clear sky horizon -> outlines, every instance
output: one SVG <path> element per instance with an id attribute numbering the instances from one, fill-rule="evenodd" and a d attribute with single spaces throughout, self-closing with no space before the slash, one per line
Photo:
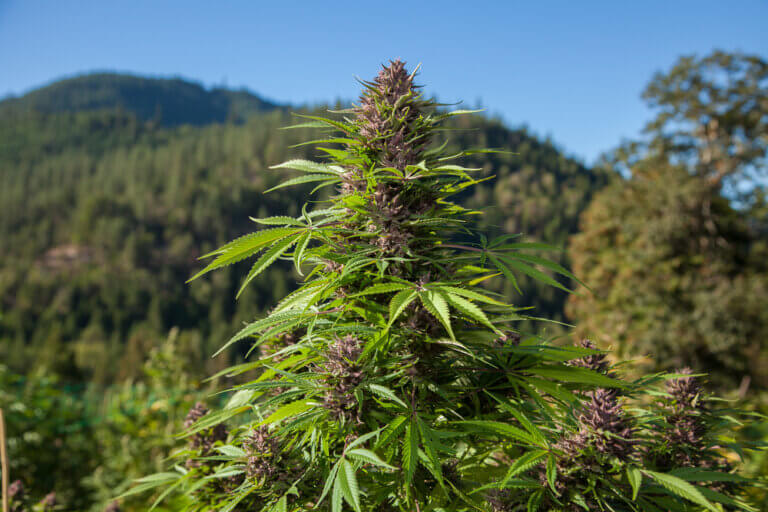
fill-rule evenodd
<path id="1" fill-rule="evenodd" d="M 98 70 L 105 70 L 157 76 L 181 76 L 211 86 L 244 87 L 268 99 L 293 104 L 317 103 L 356 98 L 359 89 L 354 77 L 371 78 L 386 59 L 400 57 L 412 64 L 422 63 L 420 82 L 442 101 L 482 106 L 511 126 L 527 125 L 534 134 L 550 137 L 563 151 L 588 163 L 626 138 L 635 138 L 651 115 L 639 96 L 654 72 L 668 69 L 681 54 L 705 54 L 714 49 L 768 55 L 768 0 L 748 0 L 729 2 L 703 1 L 589 2 L 543 1 L 458 2 L 277 2 L 240 1 L 204 2 L 195 0 L 73 1 L 0 0 L 0 97 L 18 95 L 62 77 Z"/>

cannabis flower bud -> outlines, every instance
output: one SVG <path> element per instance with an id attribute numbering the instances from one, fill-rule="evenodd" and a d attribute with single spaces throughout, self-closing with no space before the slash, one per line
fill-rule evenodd
<path id="1" fill-rule="evenodd" d="M 588 393 L 590 401 L 584 411 L 579 417 L 579 422 L 590 434 L 589 438 L 592 445 L 599 452 L 623 458 L 631 453 L 634 443 L 631 439 L 633 432 L 631 424 L 624 413 L 614 391 L 599 388 Z"/>
<path id="2" fill-rule="evenodd" d="M 57 496 L 55 491 L 52 491 L 44 497 L 40 504 L 40 508 L 44 511 L 51 511 L 56 507 L 57 503 Z"/>
<path id="3" fill-rule="evenodd" d="M 373 81 L 366 83 L 366 90 L 360 99 L 360 104 L 356 109 L 358 127 L 365 145 L 382 166 L 396 168 L 402 170 L 408 165 L 417 163 L 426 140 L 419 140 L 419 135 L 415 133 L 414 124 L 421 114 L 412 75 L 405 68 L 405 63 L 397 59 L 382 69 Z"/>
<path id="4" fill-rule="evenodd" d="M 362 352 L 361 342 L 351 334 L 342 338 L 336 338 L 334 343 L 330 345 L 326 353 L 326 360 L 319 369 L 326 375 L 326 380 L 330 386 L 324 397 L 324 407 L 331 411 L 332 415 L 338 419 L 347 419 L 351 417 L 350 410 L 354 408 L 356 402 L 353 391 L 361 382 L 363 378 L 363 373 L 356 363 Z"/>
<path id="5" fill-rule="evenodd" d="M 699 399 L 702 391 L 700 383 L 695 377 L 690 376 L 673 379 L 667 382 L 667 390 L 675 401 L 678 408 L 685 409 L 702 409 L 703 405 Z M 679 374 L 690 375 L 693 373 L 691 369 L 686 367 L 678 371 Z"/>
<path id="6" fill-rule="evenodd" d="M 607 362 L 605 354 L 591 354 L 580 358 L 570 361 L 571 365 L 588 369 L 602 373 L 607 373 L 610 364 Z M 578 345 L 579 347 L 592 350 L 597 350 L 597 348 L 593 342 L 587 339 L 584 339 Z"/>
<path id="7" fill-rule="evenodd" d="M 10 512 L 24 512 L 25 510 L 24 504 L 25 496 L 25 492 L 23 484 L 21 480 L 16 480 L 8 486 L 8 494 L 10 501 Z"/>
<path id="8" fill-rule="evenodd" d="M 706 425 L 702 415 L 705 411 L 705 406 L 700 400 L 702 389 L 696 378 L 692 376 L 673 379 L 667 382 L 667 390 L 673 399 L 668 405 L 672 411 L 667 418 L 668 428 L 665 434 L 668 443 L 675 451 L 673 455 L 674 464 L 685 466 L 696 466 L 702 462 L 703 452 L 703 442 L 706 431 Z M 691 368 L 683 368 L 677 372 L 686 375 L 692 375 Z"/>
<path id="9" fill-rule="evenodd" d="M 199 456 L 204 457 L 210 455 L 212 452 L 213 445 L 217 442 L 226 440 L 228 432 L 224 424 L 218 424 L 194 434 L 189 438 L 189 447 L 199 453 Z M 198 402 L 189 412 L 186 417 L 184 423 L 184 428 L 188 429 L 195 425 L 201 418 L 208 414 L 209 410 L 203 403 Z M 189 459 L 186 464 L 189 469 L 202 466 L 200 461 Z"/>
<path id="10" fill-rule="evenodd" d="M 23 499 L 24 495 L 24 488 L 23 484 L 21 480 L 15 480 L 8 488 L 8 492 L 9 498 L 19 500 Z"/>
<path id="11" fill-rule="evenodd" d="M 268 427 L 262 426 L 255 429 L 249 438 L 244 442 L 244 449 L 248 455 L 246 469 L 248 477 L 256 480 L 262 483 L 272 479 L 277 473 L 278 469 L 275 464 L 279 451 L 279 441 L 270 434 Z"/>

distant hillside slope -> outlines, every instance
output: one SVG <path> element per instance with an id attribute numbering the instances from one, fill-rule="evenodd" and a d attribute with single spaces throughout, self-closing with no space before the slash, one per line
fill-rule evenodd
<path id="1" fill-rule="evenodd" d="M 235 302 L 234 295 L 249 267 L 240 263 L 187 285 L 184 281 L 201 267 L 196 257 L 255 228 L 248 216 L 297 215 L 312 186 L 266 194 L 262 193 L 286 176 L 267 167 L 290 158 L 323 158 L 308 145 L 291 149 L 291 145 L 318 137 L 316 131 L 278 129 L 295 122 L 286 109 L 252 114 L 246 122 L 168 128 L 141 120 L 130 110 L 79 111 L 63 102 L 61 112 L 14 111 L 0 119 L 0 361 L 21 372 L 41 365 L 74 380 L 102 381 L 136 375 L 147 351 L 177 326 L 184 349 L 214 370 L 226 361 L 207 357 L 242 325 L 270 307 L 293 287 L 298 277 L 286 266 L 272 267 Z M 449 151 L 482 147 L 502 148 L 512 153 L 474 155 L 463 163 L 483 169 L 478 176 L 497 176 L 462 194 L 460 202 L 486 211 L 480 225 L 490 233 L 524 233 L 527 238 L 561 246 L 576 229 L 578 216 L 608 177 L 563 155 L 555 146 L 528 133 L 480 116 L 456 119 L 447 133 Z M 565 294 L 520 275 L 521 296 L 499 277 L 487 282 L 490 287 L 508 296 L 515 305 L 534 306 L 533 315 L 561 319 Z M 190 84 L 179 83 L 178 94 L 167 80 L 167 95 L 183 97 Z M 77 96 L 74 84 L 83 82 L 66 82 L 71 95 Z M 549 255 L 567 265 L 563 253 Z"/>
<path id="2" fill-rule="evenodd" d="M 47 113 L 122 109 L 133 114 L 142 121 L 158 121 L 165 126 L 175 126 L 184 124 L 201 125 L 230 121 L 242 121 L 252 114 L 274 110 L 279 106 L 245 90 L 231 90 L 220 88 L 206 89 L 197 83 L 181 79 L 147 78 L 125 74 L 109 73 L 93 73 L 65 79 L 37 89 L 17 98 L 10 98 L 0 102 L 0 115 L 7 114 L 9 109 Z"/>

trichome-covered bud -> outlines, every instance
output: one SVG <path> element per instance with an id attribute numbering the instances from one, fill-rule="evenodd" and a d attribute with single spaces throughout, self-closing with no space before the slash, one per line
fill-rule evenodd
<path id="1" fill-rule="evenodd" d="M 689 376 L 677 378 L 667 381 L 667 390 L 674 400 L 677 408 L 686 409 L 703 409 L 703 405 L 700 399 L 702 390 L 697 378 L 689 375 L 693 373 L 691 369 L 686 367 L 678 371 L 677 373 Z"/>
<path id="2" fill-rule="evenodd" d="M 391 221 L 402 216 L 405 211 L 405 206 L 402 201 L 400 191 L 394 187 L 380 182 L 373 194 L 374 202 L 378 210 L 379 215 L 386 221 Z"/>
<path id="3" fill-rule="evenodd" d="M 402 170 L 408 165 L 417 164 L 426 141 L 423 134 L 418 133 L 414 125 L 421 115 L 420 105 L 413 81 L 413 75 L 408 73 L 403 62 L 398 59 L 383 67 L 373 82 L 366 83 L 366 90 L 360 99 L 360 105 L 356 108 L 357 124 L 365 146 L 373 153 L 372 157 L 384 167 L 392 167 Z"/>
<path id="4" fill-rule="evenodd" d="M 325 395 L 323 405 L 338 419 L 349 419 L 356 404 L 353 391 L 362 381 L 364 375 L 357 362 L 358 358 L 362 353 L 362 346 L 359 339 L 351 335 L 340 338 L 336 338 L 325 353 L 326 361 L 317 369 L 325 374 L 329 388 Z"/>
<path id="5" fill-rule="evenodd" d="M 599 388 L 586 394 L 590 400 L 583 412 L 579 417 L 579 421 L 583 428 L 589 432 L 590 444 L 599 452 L 623 458 L 630 454 L 635 444 L 632 439 L 633 431 L 631 423 L 624 413 L 615 393 L 610 390 Z"/>
<path id="6" fill-rule="evenodd" d="M 268 357 L 286 348 L 299 342 L 306 333 L 306 329 L 302 328 L 283 333 L 263 343 L 259 347 L 261 357 Z"/>
<path id="7" fill-rule="evenodd" d="M 213 445 L 217 442 L 221 442 L 226 441 L 228 434 L 226 427 L 221 423 L 214 426 L 202 430 L 190 436 L 188 442 L 191 449 L 198 452 L 198 456 L 202 457 L 209 456 L 212 452 Z M 208 408 L 202 403 L 198 402 L 189 412 L 186 417 L 184 423 L 184 429 L 191 429 L 195 424 L 209 412 Z M 186 464 L 188 468 L 200 467 L 202 465 L 201 461 L 189 459 Z"/>
<path id="8" fill-rule="evenodd" d="M 517 509 L 516 505 L 513 501 L 513 496 L 511 491 L 507 489 L 495 489 L 488 492 L 486 496 L 486 502 L 488 503 L 489 507 L 492 512 L 512 512 Z"/>
<path id="9" fill-rule="evenodd" d="M 605 355 L 606 354 L 592 354 L 570 361 L 571 365 L 588 369 L 602 373 L 607 373 L 609 368 L 609 364 Z M 581 348 L 592 350 L 598 350 L 594 343 L 587 339 L 583 339 L 577 346 Z"/>
<path id="10" fill-rule="evenodd" d="M 279 442 L 270 432 L 267 426 L 262 426 L 255 429 L 243 445 L 247 455 L 246 473 L 249 478 L 254 479 L 262 484 L 274 478 L 278 472 L 278 468 L 275 463 L 278 457 L 280 448 Z"/>
<path id="11" fill-rule="evenodd" d="M 401 255 L 405 253 L 408 245 L 414 236 L 413 234 L 401 229 L 398 225 L 393 224 L 381 233 L 378 238 L 374 240 L 374 245 L 380 249 L 386 255 Z"/>
<path id="12" fill-rule="evenodd" d="M 326 353 L 326 360 L 324 364 L 324 368 L 327 373 L 335 377 L 342 378 L 346 378 L 353 377 L 353 380 L 360 376 L 359 372 L 354 371 L 357 360 L 362 352 L 362 347 L 359 340 L 354 335 L 348 335 L 342 338 L 336 338 L 333 344 L 330 345 Z"/>
<path id="13" fill-rule="evenodd" d="M 207 407 L 203 403 L 199 402 L 192 407 L 188 413 L 185 418 L 184 424 L 184 428 L 187 429 L 191 428 L 196 422 L 206 415 L 209 411 Z"/>
<path id="14" fill-rule="evenodd" d="M 672 399 L 669 405 L 671 412 L 666 419 L 669 426 L 665 434 L 665 438 L 672 449 L 672 462 L 679 466 L 697 466 L 704 462 L 704 448 L 703 441 L 707 430 L 703 415 L 705 408 L 701 400 L 702 389 L 696 378 L 692 376 L 675 378 L 667 382 L 667 390 Z M 683 368 L 677 372 L 684 375 L 692 375 L 691 368 Z"/>
<path id="15" fill-rule="evenodd" d="M 341 273 L 344 267 L 344 264 L 331 260 L 324 260 L 325 272 L 337 273 Z"/>
<path id="16" fill-rule="evenodd" d="M 521 336 L 519 333 L 512 331 L 505 331 L 493 341 L 494 345 L 501 348 L 510 346 L 514 347 L 519 345 L 521 341 Z"/>

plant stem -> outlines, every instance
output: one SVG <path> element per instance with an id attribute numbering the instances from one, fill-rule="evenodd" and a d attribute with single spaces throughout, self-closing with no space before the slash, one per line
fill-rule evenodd
<path id="1" fill-rule="evenodd" d="M 0 408 L 0 470 L 2 473 L 2 512 L 9 512 L 8 492 L 9 480 L 9 472 L 7 455 L 6 450 L 6 442 L 5 435 L 4 420 L 2 408 Z"/>

